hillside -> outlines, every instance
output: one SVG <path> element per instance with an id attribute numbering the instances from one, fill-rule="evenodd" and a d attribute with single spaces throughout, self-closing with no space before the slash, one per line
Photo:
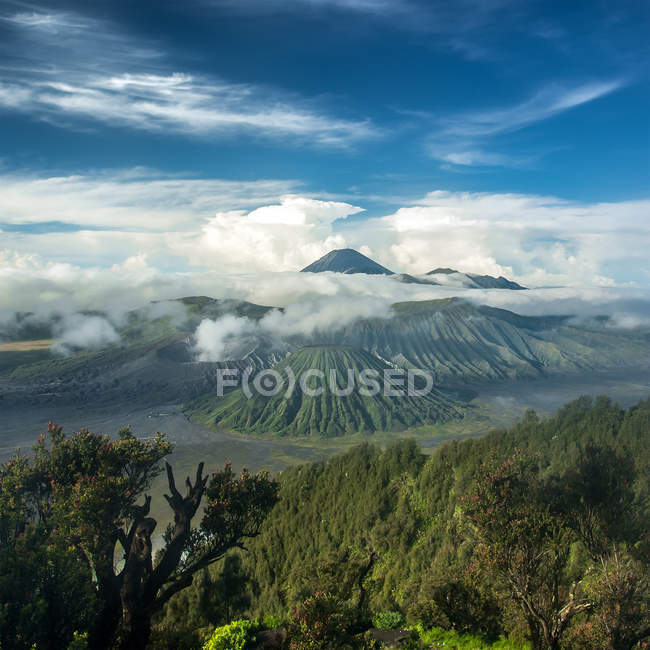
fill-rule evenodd
<path id="1" fill-rule="evenodd" d="M 0 351 L 0 405 L 130 402 L 134 399 L 143 404 L 169 399 L 187 399 L 210 390 L 214 384 L 214 369 L 225 364 L 221 363 L 194 363 L 190 339 L 203 318 L 219 318 L 228 314 L 257 320 L 272 308 L 236 300 L 219 300 L 197 295 L 163 303 L 154 303 L 128 313 L 118 329 L 119 342 L 88 349 L 72 349 L 69 355 L 57 354 L 46 347 L 31 349 L 26 340 L 19 349 Z M 265 347 L 263 341 L 247 348 L 246 357 L 228 365 L 266 367 L 278 359 L 277 353 Z M 29 318 L 12 329 L 14 338 L 27 337 L 31 332 Z M 52 329 L 57 323 L 56 317 L 51 324 L 40 324 L 38 335 L 52 336 Z"/>
<path id="2" fill-rule="evenodd" d="M 242 575 L 250 574 L 253 582 L 244 590 L 251 605 L 242 607 L 250 616 L 285 615 L 316 590 L 331 591 L 344 600 L 356 597 L 358 572 L 368 561 L 369 548 L 380 557 L 364 581 L 371 611 L 399 611 L 410 621 L 485 634 L 493 638 L 522 629 L 523 621 L 512 609 L 503 609 L 503 598 L 494 582 L 480 582 L 477 578 L 479 557 L 459 522 L 459 507 L 484 463 L 498 462 L 519 450 L 537 457 L 542 473 L 560 477 L 577 467 L 588 443 L 611 447 L 618 453 L 634 457 L 634 490 L 638 497 L 634 505 L 640 521 L 650 513 L 648 498 L 650 399 L 626 410 L 602 396 L 594 400 L 583 397 L 563 407 L 553 417 L 542 419 L 532 412 L 509 430 L 499 430 L 481 438 L 448 442 L 426 457 L 413 441 L 403 440 L 383 449 L 366 443 L 325 462 L 290 467 L 280 475 L 280 499 L 263 528 L 261 536 L 248 545 L 249 553 L 238 554 Z M 198 582 L 170 606 L 168 617 L 180 624 L 189 611 L 198 614 L 202 588 Z M 212 569 L 212 581 L 221 578 L 217 570 Z"/>
<path id="3" fill-rule="evenodd" d="M 308 370 L 323 371 L 326 381 L 308 385 L 322 388 L 322 394 L 313 396 L 307 395 L 297 387 L 288 398 L 284 390 L 270 397 L 263 396 L 253 390 L 253 396 L 249 399 L 240 387 L 221 398 L 209 395 L 188 406 L 192 417 L 203 425 L 226 430 L 272 435 L 305 435 L 330 437 L 359 432 L 388 431 L 443 421 L 462 416 L 462 412 L 458 406 L 435 389 L 426 395 L 393 397 L 380 393 L 374 396 L 364 395 L 357 389 L 360 373 L 366 369 L 375 370 L 381 378 L 390 366 L 364 350 L 341 346 L 310 346 L 298 350 L 274 367 L 284 378 L 291 375 L 299 379 Z M 336 384 L 338 391 L 348 386 L 348 371 L 353 372 L 355 389 L 348 395 L 335 395 L 328 380 L 331 371 L 336 372 Z"/>
<path id="4" fill-rule="evenodd" d="M 65 357 L 50 350 L 52 329 L 42 326 L 33 332 L 40 338 L 11 341 L 0 346 L 0 404 L 5 406 L 136 401 L 143 404 L 163 400 L 185 401 L 214 390 L 216 369 L 224 366 L 268 368 L 305 345 L 345 345 L 364 350 L 390 365 L 431 370 L 437 384 L 477 383 L 502 379 L 518 379 L 596 370 L 647 360 L 650 356 L 650 334 L 643 328 L 623 330 L 612 327 L 606 319 L 596 319 L 591 323 L 575 323 L 569 316 L 529 317 L 455 298 L 394 304 L 389 318 L 366 318 L 337 329 L 318 332 L 310 337 L 297 335 L 285 337 L 253 328 L 232 339 L 227 351 L 230 361 L 210 362 L 198 360 L 194 348 L 196 327 L 205 319 L 217 320 L 226 314 L 257 321 L 272 308 L 242 301 L 192 297 L 152 305 L 130 312 L 118 328 L 119 341 L 97 348 L 73 349 Z M 14 333 L 16 339 L 32 330 L 17 328 Z"/>
<path id="5" fill-rule="evenodd" d="M 368 319 L 346 327 L 329 338 L 337 342 L 365 349 L 390 362 L 401 366 L 428 369 L 435 374 L 436 382 L 475 382 L 494 379 L 531 378 L 558 372 L 572 372 L 618 365 L 650 356 L 650 349 L 647 332 L 624 332 L 605 327 L 575 326 L 569 317 L 525 317 L 506 310 L 479 306 L 462 299 L 448 299 L 400 303 L 393 305 L 394 316 L 387 319 Z"/>

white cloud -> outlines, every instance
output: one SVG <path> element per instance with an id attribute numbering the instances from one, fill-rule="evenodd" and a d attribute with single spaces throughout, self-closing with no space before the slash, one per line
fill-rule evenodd
<path id="1" fill-rule="evenodd" d="M 468 272 L 503 275 L 528 286 L 578 285 L 595 286 L 636 282 L 643 287 L 650 277 L 647 251 L 650 245 L 650 200 L 603 203 L 570 202 L 552 196 L 434 191 L 382 217 L 360 219 L 361 206 L 292 193 L 297 184 L 290 181 L 261 181 L 237 183 L 215 179 L 161 178 L 150 170 L 55 179 L 0 177 L 3 202 L 0 212 L 0 223 L 11 224 L 0 234 L 1 246 L 9 251 L 0 262 L 0 277 L 20 284 L 20 266 L 29 270 L 33 260 L 47 267 L 50 281 L 57 274 L 75 276 L 77 266 L 93 270 L 115 266 L 116 274 L 129 273 L 125 288 L 154 272 L 157 288 L 166 287 L 166 273 L 182 272 L 188 287 L 194 282 L 189 271 L 213 270 L 221 275 L 271 273 L 272 281 L 263 285 L 269 296 L 276 296 L 284 281 L 278 272 L 296 271 L 333 249 L 351 246 L 397 272 L 424 273 L 440 265 Z M 329 275 L 304 281 L 303 286 L 318 294 L 337 289 Z M 60 221 L 75 226 L 69 230 L 51 222 Z M 161 298 L 152 291 L 148 299 Z"/>
<path id="2" fill-rule="evenodd" d="M 17 111 L 67 127 L 88 123 L 100 123 L 139 130 L 230 138 L 242 134 L 271 139 L 293 140 L 309 144 L 342 147 L 379 135 L 379 131 L 368 119 L 351 119 L 333 116 L 312 102 L 279 90 L 252 84 L 235 83 L 222 79 L 170 69 L 163 54 L 155 48 L 141 45 L 111 24 L 68 12 L 32 12 L 0 17 L 15 28 L 15 34 L 0 48 L 11 65 L 3 68 L 0 77 L 0 108 Z"/>
<path id="3" fill-rule="evenodd" d="M 313 297 L 292 297 L 293 301 L 282 310 L 276 309 L 270 311 L 258 321 L 229 314 L 215 320 L 205 319 L 198 326 L 194 334 L 194 353 L 199 361 L 219 361 L 242 358 L 261 341 L 272 341 L 276 350 L 296 337 L 310 337 L 316 333 L 328 333 L 335 332 L 360 319 L 369 318 L 386 318 L 391 315 L 390 300 L 379 296 L 348 295 L 345 289 L 333 295 Z M 301 281 L 301 277 L 294 275 L 290 280 L 297 286 Z"/>
<path id="4" fill-rule="evenodd" d="M 411 285 L 400 289 L 398 283 L 385 277 L 375 277 L 371 280 L 377 295 L 366 295 L 359 289 L 364 283 L 361 277 L 342 275 L 337 293 L 315 297 L 302 296 L 299 289 L 286 309 L 270 311 L 259 321 L 228 315 L 216 320 L 204 319 L 196 330 L 194 351 L 198 359 L 204 361 L 222 361 L 242 358 L 261 341 L 272 341 L 274 349 L 279 349 L 285 344 L 310 338 L 315 334 L 332 334 L 359 320 L 371 318 L 389 318 L 392 314 L 391 304 L 399 301 L 443 298 L 459 295 L 479 305 L 487 305 L 510 310 L 527 315 L 574 315 L 570 322 L 579 326 L 599 326 L 594 317 L 609 316 L 610 321 L 604 326 L 615 329 L 646 328 L 650 326 L 650 292 L 629 289 L 589 288 L 534 289 L 529 291 L 450 290 L 445 287 L 431 287 L 425 289 Z M 297 287 L 306 281 L 294 273 L 290 280 Z"/>
<path id="5" fill-rule="evenodd" d="M 309 225 L 318 226 L 329 225 L 336 220 L 364 211 L 362 208 L 345 203 L 330 201 L 322 201 L 310 199 L 299 196 L 288 196 L 283 199 L 280 205 L 264 206 L 249 213 L 246 218 L 249 223 L 260 224 Z"/>
<path id="6" fill-rule="evenodd" d="M 194 352 L 198 361 L 222 361 L 231 358 L 238 358 L 236 353 L 230 357 L 232 347 L 237 347 L 240 341 L 255 332 L 256 328 L 255 322 L 247 318 L 234 316 L 229 314 L 215 320 L 204 319 L 197 328 L 194 334 Z"/>
<path id="7" fill-rule="evenodd" d="M 403 269 L 418 273 L 425 272 L 436 266 L 448 266 L 462 271 L 505 275 L 527 284 L 577 284 L 588 285 L 608 283 L 612 280 L 605 270 L 614 263 L 625 263 L 627 277 L 622 281 L 642 281 L 643 269 L 648 267 L 646 251 L 650 242 L 650 224 L 647 219 L 650 208 L 650 201 L 587 204 L 534 195 L 452 192 L 434 191 L 417 201 L 417 205 L 400 208 L 394 213 L 366 224 L 367 232 L 391 233 L 389 237 L 383 236 L 383 245 Z M 378 236 L 373 248 L 381 250 L 382 244 Z"/>
<path id="8" fill-rule="evenodd" d="M 264 206 L 248 213 L 241 211 L 220 212 L 203 226 L 199 235 L 190 234 L 184 237 L 170 237 L 168 243 L 170 249 L 178 255 L 185 256 L 194 266 L 216 266 L 238 272 L 266 270 L 273 271 L 298 270 L 333 249 L 345 247 L 346 239 L 340 234 L 333 234 L 332 223 L 363 210 L 347 203 L 328 201 L 321 201 L 298 196 L 286 196 L 279 205 Z"/>
<path id="9" fill-rule="evenodd" d="M 621 327 L 642 326 L 650 316 L 650 290 L 629 287 L 568 287 L 519 291 L 467 289 L 439 286 L 402 284 L 389 277 L 339 274 L 266 273 L 228 274 L 207 270 L 184 273 L 164 272 L 148 265 L 142 257 L 127 260 L 124 264 L 102 269 L 47 262 L 37 257 L 0 253 L 0 322 L 9 321 L 11 312 L 33 310 L 42 315 L 51 313 L 72 314 L 84 309 L 105 310 L 110 324 L 119 324 L 127 310 L 141 307 L 151 300 L 161 301 L 189 295 L 207 295 L 217 298 L 233 298 L 285 308 L 284 312 L 271 312 L 258 324 L 239 322 L 205 326 L 197 351 L 211 360 L 217 359 L 230 350 L 235 355 L 240 345 L 252 345 L 260 338 L 284 339 L 296 335 L 308 335 L 316 331 L 332 331 L 359 318 L 388 315 L 390 304 L 401 301 L 422 300 L 460 296 L 480 304 L 487 304 L 525 314 L 576 314 L 586 318 L 605 313 L 615 317 L 614 325 Z M 72 327 L 69 343 L 90 345 L 113 340 L 110 328 L 89 326 L 88 330 Z M 183 321 L 184 313 L 176 303 L 158 303 L 150 307 L 152 317 L 164 314 Z M 247 332 L 245 337 L 231 337 L 234 330 Z"/>
<path id="10" fill-rule="evenodd" d="M 312 13 L 316 11 L 324 12 L 331 10 L 363 14 L 371 17 L 383 19 L 399 19 L 399 25 L 408 27 L 416 25 L 416 17 L 429 19 L 430 11 L 427 7 L 423 7 L 417 0 L 211 0 L 211 4 L 221 9 L 225 9 L 236 12 L 251 13 L 277 13 L 296 12 L 304 9 Z"/>
<path id="11" fill-rule="evenodd" d="M 151 263 L 167 268 L 214 267 L 227 271 L 294 270 L 301 268 L 332 249 L 343 247 L 347 240 L 333 231 L 332 222 L 360 212 L 362 208 L 343 202 L 318 200 L 289 193 L 299 185 L 294 181 L 266 180 L 238 182 L 213 179 L 161 178 L 148 169 L 113 173 L 55 178 L 0 176 L 0 191 L 4 198 L 0 211 L 0 224 L 12 226 L 2 236 L 2 246 L 25 254 L 36 252 L 52 260 L 92 266 L 106 266 L 144 253 Z M 79 230 L 69 232 L 59 224 L 75 225 Z"/>
<path id="12" fill-rule="evenodd" d="M 393 16 L 408 11 L 417 11 L 417 7 L 414 3 L 407 0 L 291 0 L 287 1 L 277 0 L 275 2 L 276 10 L 285 7 L 289 4 L 297 5 L 304 4 L 310 7 L 333 8 L 383 16 Z M 243 0 L 250 5 L 260 4 L 258 0 Z M 273 6 L 274 0 L 270 2 L 265 2 L 264 4 Z"/>
<path id="13" fill-rule="evenodd" d="M 386 296 L 358 295 L 347 295 L 346 291 L 340 288 L 334 296 L 321 296 L 317 298 L 303 298 L 289 304 L 283 311 L 275 310 L 264 316 L 259 323 L 260 329 L 278 337 L 286 337 L 295 335 L 310 336 L 319 331 L 335 331 L 361 318 L 384 318 L 390 316 L 389 301 Z"/>
<path id="14" fill-rule="evenodd" d="M 3 198 L 0 208 L 0 224 L 32 224 L 53 221 L 82 226 L 157 231 L 166 231 L 194 227 L 213 211 L 247 208 L 277 200 L 282 196 L 295 190 L 299 185 L 297 181 L 284 180 L 231 181 L 218 179 L 203 179 L 166 176 L 153 170 L 133 169 L 94 174 L 53 177 L 24 176 L 12 174 L 0 175 L 0 192 Z"/>
<path id="15" fill-rule="evenodd" d="M 57 340 L 53 348 L 54 352 L 65 354 L 76 348 L 99 348 L 112 343 L 117 343 L 121 338 L 112 324 L 106 318 L 99 316 L 89 316 L 76 313 L 67 315 L 56 325 L 54 333 Z"/>
<path id="16" fill-rule="evenodd" d="M 90 21 L 74 18 L 71 15 L 64 12 L 52 13 L 46 13 L 38 11 L 33 11 L 29 12 L 19 12 L 15 14 L 0 17 L 1 20 L 14 25 L 26 28 L 30 28 L 40 31 L 53 33 L 77 31 L 90 28 L 92 24 Z"/>
<path id="17" fill-rule="evenodd" d="M 428 153 L 433 157 L 453 165 L 464 166 L 506 166 L 515 167 L 529 165 L 540 154 L 511 155 L 499 152 L 487 151 L 486 147 L 492 145 L 499 135 L 523 129 L 531 125 L 548 119 L 614 92 L 625 85 L 625 79 L 614 79 L 572 85 L 550 84 L 540 89 L 529 99 L 509 107 L 483 110 L 457 114 L 452 117 L 439 118 L 436 130 L 432 133 L 426 146 Z"/>
<path id="18" fill-rule="evenodd" d="M 468 150 L 442 153 L 436 156 L 436 145 L 432 145 L 430 149 L 432 155 L 441 159 L 454 165 L 467 166 L 514 166 L 521 163 L 513 157 L 502 154 L 482 151 L 480 150 Z"/>
<path id="19" fill-rule="evenodd" d="M 485 43 L 488 32 L 502 30 L 513 21 L 522 18 L 519 3 L 512 0 L 457 0 L 450 2 L 443 0 L 211 0 L 211 4 L 221 9 L 249 13 L 294 12 L 304 10 L 312 14 L 317 11 L 322 12 L 337 11 L 363 15 L 376 20 L 389 21 L 392 27 L 436 34 L 438 38 L 430 43 L 461 54 L 470 59 L 485 58 L 488 48 Z"/>
<path id="20" fill-rule="evenodd" d="M 344 146 L 378 135 L 378 131 L 366 120 L 337 119 L 295 102 L 277 97 L 263 89 L 184 74 L 170 73 L 111 76 L 94 75 L 65 82 L 52 82 L 47 78 L 27 80 L 4 85 L 0 97 L 8 108 L 53 118 L 58 116 L 79 117 L 87 120 L 151 131 L 172 132 L 194 135 L 231 136 L 242 132 L 264 138 L 293 137 L 309 143 L 336 146 Z"/>
<path id="21" fill-rule="evenodd" d="M 517 130 L 536 122 L 548 119 L 562 112 L 589 102 L 611 93 L 622 87 L 624 83 L 623 79 L 589 83 L 566 88 L 559 85 L 551 85 L 543 88 L 529 99 L 512 107 L 474 112 L 448 119 L 443 122 L 444 134 L 451 136 L 483 136 Z"/>

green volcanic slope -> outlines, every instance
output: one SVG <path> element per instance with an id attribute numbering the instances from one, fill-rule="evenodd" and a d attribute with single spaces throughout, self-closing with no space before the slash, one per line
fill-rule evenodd
<path id="1" fill-rule="evenodd" d="M 650 341 L 647 332 L 624 332 L 604 327 L 572 326 L 568 317 L 526 317 L 505 310 L 478 306 L 459 298 L 401 303 L 393 305 L 394 317 L 386 319 L 369 319 L 355 323 L 326 338 L 326 342 L 336 342 L 362 348 L 389 362 L 402 366 L 427 369 L 433 372 L 437 383 L 453 381 L 469 382 L 494 379 L 532 378 L 549 373 L 597 369 L 650 357 Z"/>
<path id="2" fill-rule="evenodd" d="M 49 350 L 40 350 L 35 353 L 0 352 L 0 406 L 77 403 L 139 401 L 143 403 L 190 398 L 214 389 L 213 369 L 227 363 L 194 363 L 190 338 L 203 318 L 215 319 L 228 314 L 257 320 L 272 308 L 236 300 L 217 300 L 200 295 L 151 305 L 129 312 L 119 330 L 120 341 L 97 349 L 75 350 L 67 356 L 58 355 Z M 258 341 L 255 346 L 248 346 L 246 359 L 227 362 L 228 367 L 266 367 L 284 355 L 275 351 L 264 341 Z M 52 336 L 52 331 L 36 332 L 39 336 Z M 25 338 L 31 333 L 24 328 L 20 333 Z"/>
<path id="3" fill-rule="evenodd" d="M 265 397 L 253 391 L 250 400 L 240 387 L 223 397 L 207 396 L 191 405 L 189 410 L 195 419 L 206 426 L 249 433 L 280 435 L 304 435 L 332 437 L 357 432 L 391 431 L 462 417 L 462 413 L 456 404 L 434 389 L 428 395 L 391 397 L 380 393 L 374 396 L 361 395 L 357 389 L 347 396 L 337 396 L 325 385 L 322 394 L 317 396 L 306 395 L 297 387 L 287 399 L 284 390 L 277 395 Z M 345 346 L 308 346 L 298 350 L 274 367 L 283 377 L 287 376 L 289 368 L 296 378 L 309 369 L 322 370 L 328 378 L 331 370 L 335 370 L 339 390 L 347 386 L 349 369 L 354 372 L 355 386 L 359 385 L 359 373 L 364 369 L 376 370 L 383 378 L 383 371 L 391 367 L 373 355 L 363 350 Z"/>
<path id="4" fill-rule="evenodd" d="M 157 303 L 129 312 L 126 316 L 125 322 L 119 330 L 120 342 L 97 349 L 78 350 L 67 356 L 62 356 L 45 352 L 39 363 L 25 364 L 16 364 L 15 368 L 6 367 L 12 371 L 11 379 L 18 382 L 26 380 L 61 380 L 62 377 L 90 370 L 94 373 L 104 372 L 132 360 L 141 358 L 153 352 L 161 358 L 179 361 L 191 361 L 189 351 L 180 349 L 204 318 L 216 319 L 228 314 L 257 320 L 273 308 L 236 300 L 219 300 L 201 296 L 195 296 Z M 179 309 L 173 316 L 165 313 L 165 309 L 170 310 L 174 303 L 179 303 Z M 41 338 L 52 337 L 51 330 L 37 333 Z M 161 305 L 160 314 L 151 313 L 152 305 Z M 106 315 L 95 311 L 95 315 Z"/>

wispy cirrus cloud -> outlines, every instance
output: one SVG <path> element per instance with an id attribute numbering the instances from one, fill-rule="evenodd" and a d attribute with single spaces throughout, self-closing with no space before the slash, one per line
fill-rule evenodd
<path id="1" fill-rule="evenodd" d="M 413 3 L 406 0 L 288 0 L 284 0 L 284 4 L 281 0 L 271 0 L 265 4 L 273 6 L 275 4 L 277 9 L 282 4 L 307 5 L 313 7 L 330 7 L 367 13 L 389 14 L 405 10 L 407 8 L 414 8 Z M 256 4 L 254 0 L 248 4 Z"/>
<path id="2" fill-rule="evenodd" d="M 269 139 L 292 137 L 307 143 L 346 147 L 358 141 L 378 136 L 379 132 L 368 120 L 354 121 L 335 118 L 274 96 L 266 90 L 250 85 L 235 84 L 185 74 L 171 74 L 62 75 L 67 81 L 55 81 L 49 76 L 3 84 L 0 88 L 0 101 L 5 107 L 20 110 L 55 121 L 63 119 L 68 123 L 75 118 L 147 131 L 174 132 L 189 135 L 233 136 L 244 133 Z"/>
<path id="3" fill-rule="evenodd" d="M 610 80 L 568 85 L 553 84 L 543 87 L 525 101 L 506 107 L 468 112 L 450 117 L 437 118 L 438 126 L 430 137 L 427 148 L 431 156 L 457 166 L 521 166 L 529 164 L 535 159 L 535 154 L 514 156 L 494 150 L 499 148 L 498 136 L 522 130 L 529 126 L 549 119 L 615 92 L 627 83 L 624 78 Z"/>
<path id="4" fill-rule="evenodd" d="M 447 136 L 488 136 L 518 130 L 537 122 L 549 119 L 561 113 L 609 94 L 622 87 L 625 83 L 623 79 L 615 80 L 594 82 L 567 87 L 555 84 L 544 87 L 527 100 L 513 106 L 467 113 L 457 118 L 449 118 L 442 121 L 442 131 Z"/>
<path id="5" fill-rule="evenodd" d="M 479 25 L 484 25 L 505 10 L 519 4 L 518 0 L 458 0 L 452 3 L 441 0 L 205 0 L 215 7 L 241 12 L 254 12 L 259 13 L 304 11 L 308 12 L 332 10 L 354 12 L 391 20 L 398 19 L 396 26 L 441 34 L 457 35 L 470 32 Z"/>
<path id="6" fill-rule="evenodd" d="M 22 112 L 58 125 L 75 128 L 96 124 L 125 127 L 135 130 L 230 138 L 242 135 L 325 146 L 344 147 L 380 135 L 380 130 L 367 119 L 353 119 L 331 115 L 314 101 L 273 88 L 252 84 L 237 83 L 211 76 L 170 70 L 160 48 L 137 43 L 110 24 L 71 13 L 35 12 L 0 16 L 6 36 L 0 50 L 5 56 L 5 64 L 0 67 L 0 109 Z"/>
<path id="7" fill-rule="evenodd" d="M 459 151 L 437 152 L 434 144 L 430 150 L 434 156 L 452 165 L 463 166 L 481 166 L 514 167 L 522 165 L 526 163 L 527 159 L 506 154 L 486 151 L 478 149 L 463 149 Z"/>
<path id="8" fill-rule="evenodd" d="M 67 18 L 67 14 L 63 13 L 55 14 L 49 13 L 33 12 L 20 12 L 10 15 L 1 17 L 3 21 L 20 26 L 36 28 L 48 32 L 57 32 L 62 29 L 67 30 L 71 28 L 76 29 L 84 27 L 82 22 L 71 20 Z"/>
<path id="9" fill-rule="evenodd" d="M 129 35 L 112 23 L 73 11 L 51 10 L 32 5 L 30 11 L 20 11 L 12 13 L 0 13 L 0 51 L 3 55 L 3 64 L 0 69 L 4 71 L 47 72 L 54 73 L 58 71 L 111 69 L 115 67 L 151 65 L 163 59 L 165 53 L 154 43 L 146 43 Z"/>

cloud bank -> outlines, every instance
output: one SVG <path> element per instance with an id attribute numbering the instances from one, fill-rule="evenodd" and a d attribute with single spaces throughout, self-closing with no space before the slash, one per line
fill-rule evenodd
<path id="1" fill-rule="evenodd" d="M 334 248 L 353 247 L 395 271 L 419 274 L 440 266 L 475 273 L 502 275 L 528 286 L 650 286 L 650 263 L 646 252 L 650 247 L 650 200 L 598 203 L 570 202 L 554 196 L 433 191 L 381 216 L 365 217 L 363 196 L 353 202 L 296 192 L 301 186 L 292 180 L 226 181 L 221 179 L 164 178 L 149 169 L 124 171 L 62 178 L 0 176 L 0 192 L 4 198 L 0 210 L 0 302 L 5 309 L 32 310 L 40 304 L 68 300 L 86 309 L 101 295 L 108 304 L 127 291 L 148 301 L 168 297 L 171 286 L 178 296 L 202 291 L 210 296 L 221 290 L 203 282 L 212 273 L 233 290 L 246 284 L 243 274 L 262 274 L 262 285 L 268 285 L 267 303 L 284 292 L 286 278 L 278 273 L 297 271 Z M 332 290 L 330 277 L 303 279 L 303 286 L 320 295 Z M 272 283 L 264 282 L 264 273 L 273 273 Z"/>
<path id="2" fill-rule="evenodd" d="M 569 287 L 534 289 L 522 291 L 465 289 L 446 286 L 403 284 L 387 276 L 346 275 L 342 274 L 304 274 L 295 272 L 227 274 L 206 270 L 189 273 L 172 273 L 149 267 L 143 258 L 133 259 L 111 269 L 84 269 L 69 265 L 42 263 L 33 258 L 11 260 L 18 270 L 8 284 L 6 267 L 0 268 L 0 284 L 9 289 L 0 295 L 0 339 L 15 339 L 21 329 L 16 327 L 15 311 L 37 310 L 27 321 L 33 327 L 41 327 L 54 319 L 53 335 L 60 340 L 55 350 L 65 354 L 76 348 L 94 348 L 119 341 L 119 328 L 126 323 L 127 310 L 144 307 L 149 318 L 169 316 L 179 325 L 187 322 L 185 307 L 172 299 L 182 296 L 207 295 L 217 298 L 233 298 L 283 308 L 270 311 L 258 321 L 232 315 L 202 321 L 194 333 L 194 353 L 199 361 L 213 361 L 240 358 L 272 341 L 273 347 L 319 333 L 331 333 L 359 319 L 389 317 L 394 302 L 448 298 L 454 296 L 527 315 L 575 315 L 577 324 L 595 325 L 595 316 L 610 316 L 609 327 L 628 329 L 650 326 L 650 290 L 630 287 Z M 81 314 L 80 310 L 89 308 L 102 310 L 106 316 Z"/>

